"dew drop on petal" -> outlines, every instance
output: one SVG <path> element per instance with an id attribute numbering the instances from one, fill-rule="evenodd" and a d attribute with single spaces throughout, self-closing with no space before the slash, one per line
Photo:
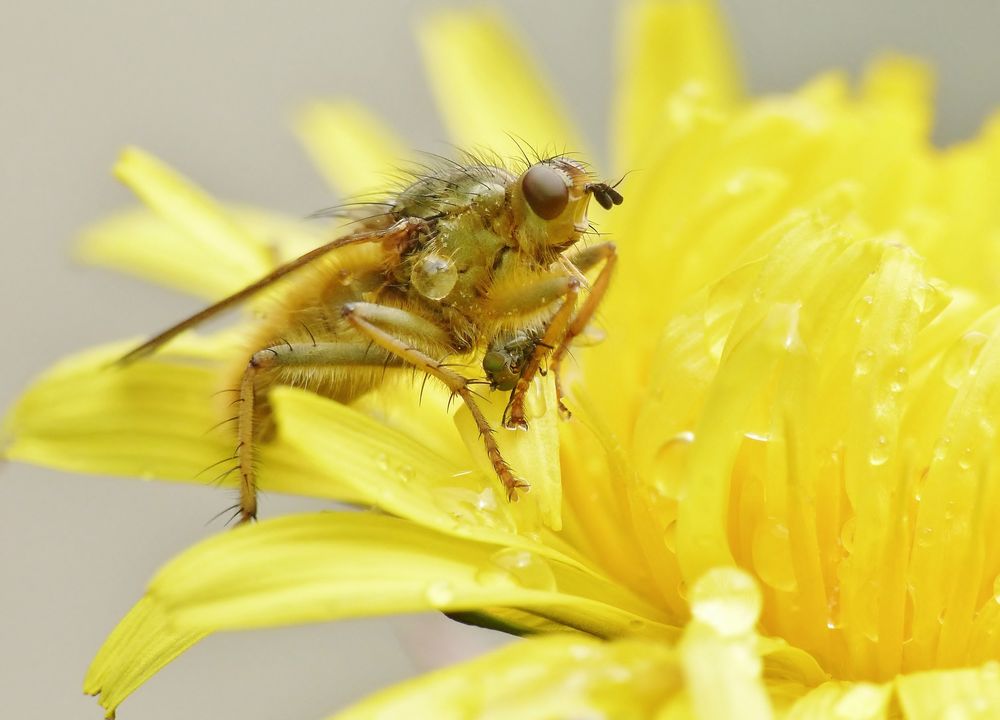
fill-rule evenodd
<path id="1" fill-rule="evenodd" d="M 854 364 L 854 372 L 855 376 L 859 377 L 867 375 L 871 372 L 875 364 L 876 356 L 873 350 L 869 349 L 862 349 L 856 354 Z"/>
<path id="2" fill-rule="evenodd" d="M 943 461 L 947 456 L 951 440 L 949 436 L 941 436 L 935 445 L 933 453 L 935 461 Z"/>
<path id="3" fill-rule="evenodd" d="M 760 615 L 762 604 L 761 592 L 752 577 L 743 571 L 732 567 L 721 567 L 710 570 L 697 580 L 690 592 L 690 603 L 693 616 L 699 621 L 709 626 L 721 635 L 730 636 L 747 633 L 754 627 Z"/>
<path id="4" fill-rule="evenodd" d="M 849 554 L 853 551 L 854 539 L 857 521 L 854 515 L 845 520 L 841 527 L 840 536 L 840 542 L 845 551 Z"/>
<path id="5" fill-rule="evenodd" d="M 797 585 L 793 567 L 788 528 L 776 518 L 768 518 L 756 526 L 753 536 L 751 550 L 754 569 L 763 582 L 779 591 L 794 591 Z"/>
<path id="6" fill-rule="evenodd" d="M 677 520 L 672 520 L 667 526 L 664 532 L 664 544 L 668 551 L 676 555 L 676 552 Z"/>
<path id="7" fill-rule="evenodd" d="M 900 366 L 891 371 L 888 383 L 889 390 L 893 393 L 901 393 L 906 387 L 908 380 L 908 372 L 906 367 Z"/>
<path id="8" fill-rule="evenodd" d="M 874 299 L 872 295 L 865 295 L 855 304 L 855 322 L 858 324 L 863 324 L 870 317 Z"/>
<path id="9" fill-rule="evenodd" d="M 425 591 L 425 596 L 428 602 L 434 607 L 442 607 L 448 605 L 454 598 L 454 591 L 450 583 L 446 581 L 438 581 L 428 585 Z"/>
<path id="10" fill-rule="evenodd" d="M 486 487 L 478 494 L 475 503 L 477 510 L 492 511 L 497 508 L 496 498 L 494 490 L 490 487 Z"/>
<path id="11" fill-rule="evenodd" d="M 953 388 L 959 388 L 970 373 L 974 372 L 974 365 L 983 347 L 988 340 L 988 336 L 981 332 L 974 331 L 964 334 L 946 353 L 942 361 L 942 371 L 945 382 Z"/>
<path id="12" fill-rule="evenodd" d="M 505 548 L 491 555 L 490 561 L 492 565 L 504 572 L 519 585 L 528 589 L 544 591 L 555 591 L 557 587 L 554 575 L 551 568 L 545 559 L 531 552 L 512 548 Z"/>
<path id="13" fill-rule="evenodd" d="M 869 453 L 869 463 L 874 466 L 880 466 L 885 464 L 890 458 L 890 444 L 886 436 L 881 435 L 876 438 L 875 443 Z"/>
<path id="14" fill-rule="evenodd" d="M 994 579 L 993 589 L 994 601 L 1000 604 L 1000 574 Z"/>

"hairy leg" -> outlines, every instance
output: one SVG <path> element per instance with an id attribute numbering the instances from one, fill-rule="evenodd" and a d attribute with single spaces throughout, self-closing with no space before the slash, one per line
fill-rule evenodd
<path id="1" fill-rule="evenodd" d="M 459 396 L 468 407 L 483 441 L 487 456 L 496 474 L 503 485 L 509 501 L 516 500 L 518 489 L 527 489 L 528 485 L 516 477 L 504 459 L 494 436 L 494 431 L 482 411 L 469 387 L 469 379 L 444 366 L 421 349 L 414 347 L 380 326 L 388 323 L 396 329 L 412 328 L 425 320 L 405 311 L 366 303 L 348 303 L 343 306 L 342 314 L 353 327 L 381 348 L 416 368 L 438 379 L 446 385 L 452 393 Z"/>
<path id="2" fill-rule="evenodd" d="M 257 511 L 256 486 L 254 468 L 254 454 L 257 437 L 255 425 L 255 409 L 260 398 L 262 379 L 273 379 L 273 374 L 283 368 L 296 367 L 314 369 L 337 367 L 346 370 L 363 367 L 383 367 L 388 364 L 400 364 L 380 349 L 371 347 L 368 343 L 356 341 L 352 342 L 324 342 L 313 344 L 286 343 L 262 349 L 252 355 L 243 373 L 239 389 L 238 438 L 237 455 L 240 478 L 239 523 L 245 523 L 255 518 Z"/>

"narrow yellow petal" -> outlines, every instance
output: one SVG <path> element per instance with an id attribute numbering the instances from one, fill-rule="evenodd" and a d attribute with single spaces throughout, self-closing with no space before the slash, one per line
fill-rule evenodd
<path id="1" fill-rule="evenodd" d="M 202 190 L 150 154 L 136 148 L 126 148 L 115 165 L 115 176 L 132 189 L 144 203 L 178 232 L 186 236 L 178 248 L 187 260 L 209 263 L 217 267 L 219 294 L 227 294 L 237 290 L 268 271 L 273 262 L 264 240 L 238 222 L 222 207 Z M 125 265 L 136 253 L 135 249 L 122 250 L 119 258 L 117 249 L 135 242 L 127 236 L 120 235 L 121 225 L 98 227 L 103 237 L 100 242 L 92 239 L 86 254 L 91 261 Z M 185 281 L 170 274 L 162 277 L 181 283 Z M 109 238 L 108 231 L 118 231 Z"/>
<path id="2" fill-rule="evenodd" d="M 202 542 L 173 560 L 158 573 L 145 596 L 111 634 L 94 661 L 86 680 L 87 692 L 103 694 L 101 702 L 111 712 L 133 690 L 204 635 L 215 630 L 260 627 L 384 614 L 439 610 L 463 616 L 464 611 L 489 615 L 491 607 L 507 629 L 548 632 L 569 630 L 588 635 L 615 637 L 625 634 L 658 638 L 650 647 L 664 648 L 677 631 L 659 622 L 654 609 L 628 599 L 619 585 L 590 573 L 516 548 L 457 540 L 394 517 L 350 512 L 291 516 L 235 529 Z"/>
<path id="3" fill-rule="evenodd" d="M 674 651 L 664 644 L 633 640 L 603 643 L 574 636 L 554 635 L 524 640 L 478 659 L 455 666 L 385 690 L 334 716 L 329 720 L 368 720 L 398 718 L 433 718 L 437 720 L 463 720 L 472 716 L 494 720 L 549 720 L 553 718 L 655 718 L 659 707 L 682 690 L 682 679 Z"/>
<path id="4" fill-rule="evenodd" d="M 81 236 L 77 256 L 85 262 L 106 266 L 137 275 L 151 281 L 211 300 L 219 299 L 235 289 L 257 278 L 249 274 L 251 266 L 242 269 L 234 267 L 232 258 L 217 247 L 205 243 L 198 237 L 178 229 L 174 223 L 146 208 L 137 208 L 113 215 L 89 227 Z M 321 244 L 324 236 L 319 227 L 250 208 L 230 208 L 228 212 L 234 222 L 251 232 L 267 238 L 273 264 L 289 260 Z"/>
<path id="5" fill-rule="evenodd" d="M 546 470 L 525 463 L 524 477 L 538 486 L 513 503 L 509 502 L 491 467 L 474 461 L 472 454 L 482 454 L 481 439 L 471 429 L 471 454 L 465 452 L 446 412 L 447 394 L 427 389 L 423 404 L 414 400 L 420 389 L 390 391 L 395 404 L 386 420 L 376 420 L 352 408 L 300 390 L 280 387 L 271 393 L 282 443 L 292 447 L 339 486 L 346 486 L 366 504 L 439 531 L 479 540 L 508 544 L 570 563 L 580 563 L 580 555 L 550 532 L 537 540 L 542 499 L 545 495 Z M 529 434 L 518 433 L 522 454 L 507 453 L 511 463 L 529 456 L 522 446 L 540 456 L 555 440 Z M 450 446 L 422 441 L 421 434 L 430 431 L 450 440 Z M 406 432 L 415 418 L 425 427 L 414 435 Z M 393 418 L 408 411 L 413 414 L 400 428 Z M 384 404 L 368 400 L 363 405 L 378 409 Z M 495 412 L 498 422 L 502 404 Z M 554 477 L 558 494 L 558 473 Z"/>
<path id="6" fill-rule="evenodd" d="M 506 459 L 518 476 L 531 486 L 526 492 L 519 493 L 518 510 L 527 523 L 533 522 L 529 512 L 536 511 L 542 524 L 554 531 L 562 529 L 562 480 L 559 450 L 558 414 L 554 383 L 550 377 L 538 377 L 530 386 L 526 403 L 526 415 L 529 425 L 528 431 L 510 430 L 502 426 L 503 411 L 508 400 L 508 394 L 500 392 L 489 393 L 479 404 L 491 427 L 496 428 L 495 437 Z M 456 414 L 455 421 L 471 456 L 475 458 L 483 476 L 489 478 L 495 474 L 484 451 L 479 432 L 468 409 L 463 406 Z"/>
<path id="7" fill-rule="evenodd" d="M 795 702 L 788 710 L 783 720 L 827 720 L 831 718 L 850 718 L 854 720 L 882 720 L 889 717 L 889 703 L 892 693 L 892 684 L 879 685 L 868 683 L 855 683 L 830 681 L 816 688 Z"/>
<path id="8" fill-rule="evenodd" d="M 108 718 L 113 718 L 117 707 L 130 694 L 164 666 L 204 637 L 204 632 L 178 632 L 170 624 L 160 608 L 148 597 L 138 602 L 107 638 L 91 664 L 84 681 L 84 693 L 100 696 L 99 703 L 106 709 Z M 120 655 L 131 647 L 142 647 L 144 652 L 129 655 L 129 662 L 119 662 Z"/>
<path id="9" fill-rule="evenodd" d="M 690 92 L 694 89 L 714 103 L 724 106 L 731 104 L 741 93 L 741 82 L 724 26 L 713 0 L 684 0 L 669 2 L 661 0 L 646 0 L 625 7 L 624 30 L 620 35 L 621 69 L 613 145 L 616 167 L 627 170 L 641 167 L 647 162 L 650 145 L 662 132 L 667 117 L 669 100 L 683 89 Z"/>
<path id="10" fill-rule="evenodd" d="M 934 671 L 899 676 L 895 682 L 897 695 L 905 720 L 935 720 L 953 718 L 990 718 L 1000 716 L 1000 667 L 993 661 L 979 668 Z"/>
<path id="11" fill-rule="evenodd" d="M 747 720 L 769 720 L 772 716 L 771 706 L 761 679 L 761 658 L 757 655 L 754 628 L 759 616 L 762 601 L 760 591 L 750 576 L 734 568 L 722 567 L 710 570 L 693 584 L 691 591 L 692 620 L 685 629 L 679 648 L 691 705 L 696 718 L 707 720 L 718 718 L 739 718 Z"/>
<path id="12" fill-rule="evenodd" d="M 351 102 L 318 102 L 305 107 L 297 117 L 296 130 L 317 168 L 333 189 L 346 196 L 353 196 L 374 191 L 385 191 L 391 184 L 388 177 L 410 153 L 396 135 L 371 113 L 358 104 Z"/>
<path id="13" fill-rule="evenodd" d="M 519 549 L 456 539 L 397 518 L 366 513 L 324 513 L 289 516 L 241 527 L 198 544 L 168 563 L 150 583 L 149 593 L 179 628 L 207 631 L 270 626 L 423 610 L 472 611 L 493 606 L 521 608 L 590 634 L 612 637 L 627 632 L 639 635 L 668 636 L 673 632 L 658 622 L 656 611 L 635 601 L 630 604 L 637 614 L 618 602 L 623 596 L 613 583 L 594 574 Z"/>
<path id="14" fill-rule="evenodd" d="M 153 358 L 121 367 L 114 362 L 136 343 L 118 343 L 94 349 L 66 359 L 44 374 L 19 400 L 4 420 L 2 453 L 9 459 L 78 472 L 229 486 L 235 483 L 235 474 L 225 472 L 235 464 L 224 461 L 233 456 L 236 439 L 231 428 L 218 423 L 231 415 L 230 400 L 219 395 L 220 375 L 207 361 L 218 362 L 234 340 L 230 335 L 205 337 L 188 334 L 177 338 Z M 278 441 L 264 446 L 259 484 L 264 489 L 353 502 L 359 498 L 349 487 L 321 474 L 298 450 Z"/>
<path id="15" fill-rule="evenodd" d="M 4 422 L 9 441 L 4 453 L 7 458 L 81 472 L 174 479 L 192 481 L 209 464 L 232 453 L 233 442 L 223 434 L 208 432 L 218 421 L 211 398 L 218 386 L 214 373 L 205 367 L 171 361 L 169 353 L 156 360 L 122 367 L 113 364 L 133 343 L 120 343 L 92 350 L 64 360 L 48 372 L 23 395 Z M 170 352 L 182 353 L 188 344 L 180 340 Z"/>
<path id="16" fill-rule="evenodd" d="M 418 29 L 426 67 L 442 115 L 453 139 L 460 147 L 469 150 L 487 149 L 504 159 L 520 157 L 523 151 L 544 155 L 570 151 L 583 153 L 586 149 L 548 87 L 542 80 L 539 69 L 528 59 L 529 55 L 497 13 L 487 10 L 472 12 L 441 12 L 423 23 Z"/>

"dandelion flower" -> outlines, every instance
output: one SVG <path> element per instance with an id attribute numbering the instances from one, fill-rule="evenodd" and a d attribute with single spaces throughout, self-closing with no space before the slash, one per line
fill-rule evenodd
<path id="1" fill-rule="evenodd" d="M 613 162 L 627 177 L 628 203 L 600 223 L 618 243 L 622 261 L 599 320 L 608 340 L 580 350 L 568 388 L 573 420 L 556 422 L 551 386 L 538 383 L 530 439 L 506 441 L 533 489 L 520 503 L 508 504 L 485 466 L 469 419 L 438 397 L 419 403 L 411 388 L 387 388 L 346 407 L 288 387 L 273 391 L 279 436 L 262 450 L 262 488 L 346 501 L 375 511 L 291 515 L 222 533 L 186 551 L 155 574 L 146 594 L 104 643 L 85 681 L 109 714 L 146 679 L 208 633 L 433 608 L 463 620 L 532 636 L 494 653 L 381 692 L 337 717 L 919 718 L 996 716 L 1000 711 L 1000 537 L 991 531 L 1000 502 L 997 425 L 1000 414 L 1000 202 L 1000 122 L 990 121 L 976 140 L 942 151 L 929 145 L 929 72 L 917 63 L 893 57 L 875 63 L 856 90 L 838 72 L 821 76 L 791 95 L 745 99 L 712 6 L 691 1 L 632 5 L 626 10 Z M 7 420 L 8 457 L 76 470 L 189 481 L 228 450 L 228 439 L 201 432 L 215 421 L 213 364 L 232 353 L 232 334 L 181 337 L 158 355 L 113 374 L 104 366 L 127 345 L 95 350 L 59 364 L 26 393 Z M 84 255 L 205 296 L 221 297 L 319 239 L 266 213 L 225 208 L 152 157 L 134 149 L 123 154 L 116 171 L 149 208 L 112 219 L 87 233 Z M 514 136 L 542 146 L 584 147 L 517 44 L 494 16 L 456 13 L 436 17 L 421 29 L 428 69 L 456 143 L 508 152 Z M 324 174 L 345 193 L 370 190 L 402 150 L 383 124 L 351 104 L 317 104 L 301 115 L 300 131 Z"/>

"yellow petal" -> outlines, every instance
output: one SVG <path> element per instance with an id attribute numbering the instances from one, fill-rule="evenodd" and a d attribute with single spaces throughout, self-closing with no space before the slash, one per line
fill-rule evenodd
<path id="1" fill-rule="evenodd" d="M 868 683 L 855 683 L 830 681 L 816 688 L 794 703 L 784 716 L 785 720 L 826 720 L 830 718 L 850 718 L 854 720 L 881 720 L 889 717 L 889 703 L 892 692 L 891 684 L 879 685 Z"/>
<path id="2" fill-rule="evenodd" d="M 978 668 L 946 670 L 903 675 L 896 679 L 896 691 L 905 720 L 932 720 L 954 718 L 990 718 L 1000 716 L 1000 668 L 995 661 Z"/>
<path id="3" fill-rule="evenodd" d="M 460 147 L 473 151 L 483 149 L 497 154 L 503 159 L 521 157 L 523 148 L 529 155 L 536 151 L 543 156 L 568 151 L 583 153 L 586 149 L 548 87 L 541 79 L 540 71 L 528 58 L 528 54 L 498 14 L 488 10 L 473 12 L 441 12 L 419 26 L 419 37 L 427 71 L 442 115 L 453 139 Z"/>
<path id="4" fill-rule="evenodd" d="M 508 607 L 551 621 L 552 625 L 602 637 L 629 634 L 667 639 L 676 632 L 653 617 L 629 611 L 618 586 L 591 573 L 514 548 L 454 539 L 397 518 L 366 513 L 322 513 L 292 516 L 241 527 L 198 544 L 170 562 L 154 578 L 148 592 L 100 652 L 86 687 L 102 691 L 114 705 L 204 633 L 225 629 L 261 627 L 381 614 L 436 610 L 456 612 Z M 166 623 L 171 632 L 165 636 L 158 632 Z"/>
<path id="5" fill-rule="evenodd" d="M 333 189 L 346 196 L 354 196 L 375 191 L 384 193 L 392 185 L 390 175 L 410 153 L 396 135 L 375 116 L 360 105 L 350 102 L 318 102 L 305 107 L 297 116 L 296 131 L 317 168 Z"/>
<path id="6" fill-rule="evenodd" d="M 761 679 L 761 659 L 756 653 L 754 627 L 760 614 L 761 596 L 753 578 L 735 568 L 721 567 L 710 570 L 692 586 L 691 595 L 692 620 L 685 629 L 680 645 L 680 652 L 691 705 L 697 718 L 739 718 L 747 720 L 769 720 L 772 716 L 771 706 Z"/>
<path id="7" fill-rule="evenodd" d="M 642 635 L 668 635 L 672 632 L 655 620 L 604 602 L 621 596 L 612 583 L 591 573 L 523 551 L 490 544 L 456 540 L 401 519 L 367 513 L 324 513 L 285 517 L 234 530 L 196 545 L 167 564 L 151 582 L 149 592 L 179 627 L 210 631 L 310 622 L 368 615 L 426 610 L 460 611 L 504 605 L 539 613 L 587 633 L 608 636 L 628 631 Z"/>
<path id="8" fill-rule="evenodd" d="M 145 598 L 138 602 L 118 625 L 105 642 L 89 668 L 84 683 L 84 693 L 100 695 L 99 702 L 107 712 L 106 717 L 113 718 L 118 705 L 137 688 L 168 663 L 204 637 L 204 632 L 178 632 L 168 622 L 161 609 L 151 599 Z M 130 663 L 116 662 L 122 652 L 128 652 L 129 647 L 142 647 L 144 652 L 130 655 Z"/>
<path id="9" fill-rule="evenodd" d="M 177 355 L 189 349 L 198 352 L 203 348 L 179 340 L 170 352 L 155 360 L 121 367 L 113 363 L 134 345 L 122 342 L 92 350 L 64 360 L 47 373 L 23 395 L 6 419 L 5 430 L 11 440 L 4 453 L 12 459 L 82 472 L 193 480 L 207 465 L 232 453 L 233 441 L 221 433 L 207 432 L 220 420 L 213 411 L 212 395 L 218 387 L 212 370 L 176 361 Z"/>
<path id="10" fill-rule="evenodd" d="M 517 509 L 525 519 L 524 529 L 531 529 L 530 524 L 537 524 L 528 512 L 535 511 L 543 524 L 552 530 L 559 531 L 562 527 L 561 469 L 559 452 L 558 415 L 554 384 L 551 377 L 537 377 L 529 389 L 526 404 L 526 415 L 529 425 L 528 431 L 510 430 L 502 426 L 503 413 L 509 395 L 501 392 L 488 393 L 480 402 L 480 407 L 492 427 L 496 429 L 494 436 L 505 458 L 519 478 L 527 482 L 530 487 L 518 494 Z M 469 410 L 463 406 L 456 414 L 455 421 L 471 456 L 476 459 L 482 476 L 489 478 L 495 474 L 484 451 L 479 432 Z"/>
<path id="11" fill-rule="evenodd" d="M 224 462 L 233 456 L 236 439 L 231 427 L 217 425 L 233 412 L 225 407 L 231 399 L 220 395 L 220 373 L 204 361 L 217 362 L 233 342 L 232 336 L 203 337 L 187 334 L 177 338 L 153 358 L 120 367 L 114 362 L 136 343 L 119 343 L 94 349 L 66 359 L 44 374 L 19 400 L 4 421 L 4 458 L 72 471 L 229 486 L 235 483 L 235 474 L 219 479 L 235 462 Z M 349 488 L 320 473 L 296 449 L 274 441 L 262 449 L 260 484 L 261 488 L 352 502 L 358 499 Z"/>
<path id="12" fill-rule="evenodd" d="M 638 719 L 655 717 L 658 707 L 681 691 L 682 681 L 674 651 L 664 644 L 637 640 L 626 640 L 604 643 L 573 636 L 554 636 L 522 641 L 485 656 L 385 690 L 334 716 L 330 720 L 358 720 L 398 718 L 433 718 L 437 720 L 462 720 L 473 717 L 495 720 L 549 720 L 553 718 L 579 718 L 600 717 Z"/>
<path id="13" fill-rule="evenodd" d="M 97 226 L 85 236 L 83 254 L 89 261 L 129 268 L 138 263 L 137 272 L 148 274 L 155 271 L 155 264 L 134 245 L 148 239 L 155 241 L 151 253 L 162 253 L 165 265 L 156 275 L 156 280 L 187 289 L 191 288 L 218 296 L 234 292 L 268 271 L 274 263 L 264 240 L 238 221 L 202 190 L 154 157 L 135 147 L 123 151 L 115 167 L 115 175 L 133 190 L 179 237 L 174 245 L 166 229 L 132 215 Z M 186 279 L 193 269 L 198 280 Z M 141 233 L 137 238 L 130 235 L 134 231 Z"/>
<path id="14" fill-rule="evenodd" d="M 211 300 L 218 299 L 255 279 L 258 275 L 250 275 L 253 266 L 237 267 L 232 258 L 218 247 L 207 244 L 198 237 L 178 229 L 176 224 L 146 208 L 137 208 L 113 215 L 89 227 L 81 237 L 78 254 L 81 260 L 131 273 L 152 281 Z M 228 212 L 234 222 L 247 231 L 266 238 L 272 258 L 268 265 L 291 259 L 321 244 L 324 236 L 319 227 L 251 208 L 229 208 Z M 261 273 L 267 269 L 260 265 Z"/>
<path id="15" fill-rule="evenodd" d="M 625 7 L 624 28 L 618 43 L 622 57 L 613 147 L 617 167 L 624 170 L 642 167 L 648 162 L 650 145 L 658 140 L 667 116 L 669 99 L 681 90 L 696 87 L 699 94 L 723 106 L 731 104 L 741 92 L 741 83 L 726 32 L 713 0 L 683 0 L 671 2 L 647 0 Z"/>
<path id="16" fill-rule="evenodd" d="M 447 394 L 426 388 L 422 404 L 415 403 L 420 389 L 389 391 L 393 406 L 370 400 L 361 405 L 378 411 L 379 421 L 352 408 L 300 390 L 278 387 L 271 394 L 282 440 L 340 486 L 348 487 L 364 503 L 445 533 L 518 547 L 569 563 L 581 564 L 580 555 L 550 532 L 538 539 L 540 506 L 545 494 L 545 478 L 550 476 L 542 466 L 524 477 L 539 486 L 511 504 L 489 464 L 482 465 L 463 449 L 446 410 Z M 529 434 L 519 438 L 522 453 L 507 452 L 511 462 L 521 461 L 531 453 L 542 454 L 553 440 Z M 482 453 L 480 438 L 472 429 L 472 454 Z M 438 435 L 437 441 L 421 441 L 421 435 L 429 432 Z M 425 426 L 413 433 L 408 432 L 414 421 Z M 553 492 L 558 493 L 558 472 L 549 478 L 557 486 Z M 399 416 L 410 416 L 401 427 Z M 537 422 L 539 432 L 548 420 Z M 441 438 L 450 438 L 450 444 L 440 444 Z M 498 423 L 502 405 L 495 409 Z"/>

